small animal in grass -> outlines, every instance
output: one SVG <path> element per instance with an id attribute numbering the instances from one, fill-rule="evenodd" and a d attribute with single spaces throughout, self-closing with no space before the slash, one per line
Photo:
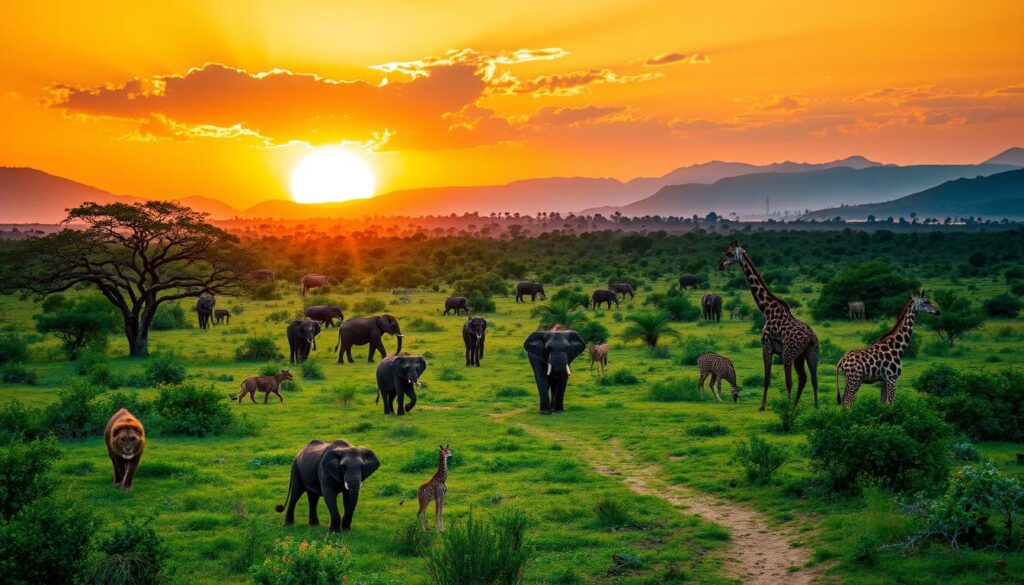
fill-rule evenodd
<path id="1" fill-rule="evenodd" d="M 109 420 L 104 431 L 104 438 L 114 471 L 113 484 L 126 491 L 132 491 L 134 477 L 139 465 L 146 444 L 144 426 L 127 409 L 121 408 Z"/>
<path id="2" fill-rule="evenodd" d="M 438 532 L 443 531 L 443 510 L 446 496 L 447 462 L 452 454 L 449 445 L 439 445 L 439 458 L 438 469 L 430 480 L 420 486 L 417 493 L 419 505 L 418 514 L 422 529 L 427 530 L 426 508 L 432 499 L 435 503 L 435 527 Z"/>
<path id="3" fill-rule="evenodd" d="M 267 404 L 271 393 L 276 394 L 283 404 L 283 398 L 280 392 L 280 384 L 285 381 L 289 381 L 294 379 L 288 369 L 282 369 L 281 373 L 273 376 L 253 376 L 246 379 L 241 383 L 241 391 L 237 396 L 239 404 L 241 404 L 245 395 L 248 394 L 255 405 L 255 395 L 256 391 L 263 391 L 265 395 L 264 404 Z M 230 397 L 235 400 L 236 395 L 232 394 Z"/>
<path id="4" fill-rule="evenodd" d="M 608 363 L 608 342 L 604 343 L 591 345 L 589 349 L 590 365 L 590 370 L 592 370 L 595 363 L 597 363 L 599 368 L 599 374 L 603 376 Z"/>
<path id="5" fill-rule="evenodd" d="M 214 313 L 215 321 L 216 324 L 229 324 L 231 315 L 229 311 L 225 309 L 216 309 Z"/>
<path id="6" fill-rule="evenodd" d="M 710 353 L 698 357 L 697 362 L 699 369 L 699 389 L 703 393 L 705 379 L 711 375 L 710 385 L 711 391 L 717 401 L 722 403 L 721 394 L 721 384 L 723 379 L 730 384 L 733 403 L 737 402 L 740 390 L 736 382 L 736 373 L 731 360 L 718 354 Z"/>

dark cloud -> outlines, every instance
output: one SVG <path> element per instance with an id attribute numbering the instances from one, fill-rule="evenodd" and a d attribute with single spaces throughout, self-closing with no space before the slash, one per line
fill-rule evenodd
<path id="1" fill-rule="evenodd" d="M 684 61 L 689 57 L 685 54 L 676 52 L 668 53 L 658 55 L 647 59 L 644 63 L 645 66 L 660 66 L 672 64 Z"/>

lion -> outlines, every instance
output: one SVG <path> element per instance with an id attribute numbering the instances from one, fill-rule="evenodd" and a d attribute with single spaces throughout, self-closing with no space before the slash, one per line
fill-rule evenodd
<path id="1" fill-rule="evenodd" d="M 121 408 L 109 420 L 104 431 L 104 438 L 114 469 L 113 485 L 117 486 L 126 491 L 131 491 L 134 477 L 139 465 L 146 444 L 144 426 L 127 409 Z"/>

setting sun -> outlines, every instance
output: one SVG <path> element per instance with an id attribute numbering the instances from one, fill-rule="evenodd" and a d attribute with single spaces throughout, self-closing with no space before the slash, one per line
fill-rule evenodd
<path id="1" fill-rule="evenodd" d="M 373 174 L 364 160 L 357 155 L 341 149 L 321 149 L 303 158 L 293 171 L 291 182 L 291 191 L 293 199 L 299 203 L 317 203 L 336 202 L 366 198 L 373 195 L 375 186 Z"/>

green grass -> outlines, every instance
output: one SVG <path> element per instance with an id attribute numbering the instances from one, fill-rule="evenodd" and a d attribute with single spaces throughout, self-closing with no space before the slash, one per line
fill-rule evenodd
<path id="1" fill-rule="evenodd" d="M 438 444 L 450 444 L 453 451 L 445 516 L 448 526 L 508 508 L 526 509 L 532 521 L 525 534 L 534 551 L 525 573 L 525 583 L 733 583 L 724 568 L 730 542 L 730 532 L 678 510 L 659 498 L 635 494 L 620 478 L 600 475 L 570 446 L 531 434 L 533 428 L 573 437 L 599 450 L 612 441 L 642 465 L 658 465 L 662 478 L 760 511 L 780 527 L 805 534 L 800 540 L 816 563 L 826 563 L 827 578 L 854 584 L 943 582 L 947 584 L 1013 583 L 1024 579 L 1024 559 L 1010 554 L 1000 574 L 995 552 L 932 550 L 905 557 L 891 550 L 865 554 L 869 542 L 891 542 L 908 532 L 907 516 L 885 495 L 874 493 L 840 501 L 814 487 L 800 432 L 766 435 L 776 416 L 758 411 L 763 371 L 758 338 L 747 318 L 711 324 L 673 323 L 681 338 L 663 337 L 659 342 L 675 359 L 683 354 L 685 339 L 713 339 L 718 352 L 732 359 L 743 388 L 738 404 L 713 402 L 708 392 L 696 395 L 697 367 L 656 357 L 638 344 L 621 341 L 629 313 L 641 311 L 647 294 L 664 291 L 668 279 L 640 292 L 630 306 L 595 318 L 610 330 L 610 366 L 604 378 L 587 369 L 586 355 L 575 361 L 562 415 L 538 417 L 533 376 L 521 346 L 536 324 L 531 305 L 500 297 L 482 368 L 466 368 L 460 332 L 464 319 L 437 319 L 446 292 L 409 293 L 409 303 L 389 303 L 388 310 L 405 326 L 420 317 L 432 325 L 405 329 L 404 350 L 429 356 L 417 407 L 404 417 L 384 417 L 382 406 L 374 403 L 376 364 L 366 363 L 366 346 L 354 348 L 355 363 L 339 366 L 331 352 L 337 331 L 324 331 L 310 359 L 324 377 L 300 376 L 302 392 L 287 392 L 284 404 L 229 404 L 255 424 L 258 434 L 204 438 L 151 437 L 131 494 L 111 488 L 111 467 L 100 437 L 61 443 L 60 477 L 95 511 L 106 528 L 125 514 L 154 514 L 152 525 L 168 543 L 167 583 L 195 585 L 248 583 L 247 566 L 261 557 L 276 537 L 327 538 L 326 527 L 306 527 L 306 503 L 298 504 L 295 527 L 286 528 L 273 506 L 284 501 L 291 458 L 311 440 L 343 439 L 374 449 L 383 465 L 365 484 L 351 533 L 329 537 L 351 549 L 354 579 L 368 583 L 429 583 L 422 557 L 396 553 L 396 540 L 414 546 L 415 489 L 435 472 Z M 249 337 L 268 337 L 287 356 L 282 322 L 303 309 L 296 290 L 276 301 L 237 300 L 231 328 L 203 331 L 198 328 L 152 332 L 151 351 L 175 352 L 191 377 L 212 385 L 227 398 L 246 377 L 258 374 L 263 362 L 235 362 L 233 351 Z M 1024 355 L 1024 321 L 1004 318 L 966 336 L 952 351 L 922 351 L 918 358 L 906 361 L 897 396 L 913 392 L 910 381 L 932 363 L 948 363 L 959 368 L 1009 367 Z M 2 384 L 0 405 L 16 399 L 37 408 L 54 401 L 77 375 L 76 365 L 63 360 L 56 338 L 37 337 L 25 367 L 37 375 L 36 385 Z M 791 457 L 766 486 L 751 486 L 732 459 L 736 443 L 754 432 L 787 449 Z M 802 302 L 796 314 L 843 352 L 863 345 L 863 335 L 882 322 L 813 322 L 809 308 L 819 285 L 798 280 L 784 297 Z M 26 327 L 38 309 L 32 301 L 0 298 L 0 330 Z M 976 443 L 980 455 L 1020 478 L 1024 471 L 1013 463 L 1020 444 Z M 111 335 L 110 368 L 119 376 L 142 376 L 147 361 L 126 358 L 126 341 Z M 820 398 L 822 408 L 835 408 L 832 363 L 821 363 Z M 1007 290 L 1002 282 L 964 279 L 957 287 L 976 284 L 983 299 Z M 782 367 L 773 368 L 770 397 L 785 396 Z M 878 400 L 877 386 L 863 386 L 857 400 Z M 345 295 L 351 307 L 385 294 Z M 711 289 L 722 293 L 725 275 L 712 273 Z M 152 401 L 157 390 L 143 386 L 139 397 Z M 801 404 L 808 410 L 814 400 L 808 387 Z M 935 335 L 919 326 L 927 349 Z M 695 305 L 705 291 L 685 292 Z M 596 282 L 577 282 L 585 290 L 603 286 Z M 384 344 L 393 353 L 396 340 L 385 336 Z M 1000 355 L 1003 363 L 987 363 L 990 355 Z M 328 516 L 321 502 L 321 523 Z"/>

